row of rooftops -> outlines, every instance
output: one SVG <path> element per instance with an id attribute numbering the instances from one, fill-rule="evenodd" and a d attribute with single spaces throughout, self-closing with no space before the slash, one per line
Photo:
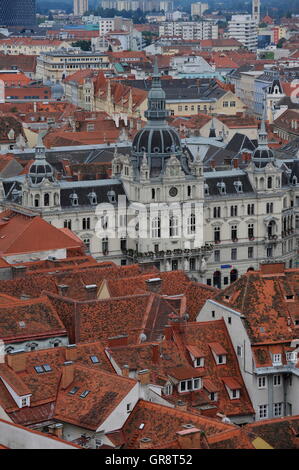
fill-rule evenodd
<path id="1" fill-rule="evenodd" d="M 138 266 L 118 267 L 110 263 L 85 267 L 83 258 L 81 266 L 60 262 L 56 268 L 38 266 L 17 279 L 10 281 L 0 281 L 0 301 L 3 320 L 0 336 L 7 343 L 16 345 L 25 338 L 37 341 L 40 336 L 68 335 L 69 341 L 75 345 L 8 354 L 5 363 L 0 365 L 0 403 L 14 423 L 32 425 L 51 420 L 68 423 L 91 430 L 99 429 L 109 415 L 136 385 L 136 379 L 144 387 L 154 386 L 161 390 L 163 398 L 172 406 L 160 405 L 139 401 L 119 432 L 109 437 L 121 439 L 123 445 L 133 449 L 137 444 L 136 438 L 128 440 L 130 426 L 136 426 L 136 418 L 141 412 L 145 431 L 140 433 L 140 438 L 150 438 L 153 448 L 159 444 L 152 434 L 150 422 L 159 424 L 165 442 L 172 441 L 174 432 L 181 430 L 179 425 L 170 424 L 175 417 L 184 417 L 190 424 L 195 418 L 203 430 L 217 442 L 216 435 L 221 429 L 237 433 L 238 428 L 217 420 L 218 415 L 230 417 L 250 415 L 254 412 L 238 366 L 237 359 L 224 321 L 193 322 L 206 300 L 210 298 L 241 313 L 252 343 L 257 368 L 270 367 L 272 354 L 288 354 L 294 351 L 293 338 L 297 337 L 295 323 L 290 334 L 289 315 L 295 322 L 298 300 L 296 290 L 298 270 L 285 270 L 283 265 L 265 265 L 260 272 L 249 272 L 223 291 L 190 281 L 183 272 L 159 273 L 155 270 L 144 274 Z M 19 407 L 9 393 L 5 384 L 9 384 L 18 396 L 28 399 L 27 405 Z M 266 323 L 257 323 L 266 329 L 262 338 L 255 325 L 257 314 L 260 320 L 267 315 Z M 151 408 L 151 419 L 143 412 Z M 25 293 L 32 298 L 20 299 Z M 282 366 L 289 359 L 282 357 Z M 159 420 L 162 415 L 164 424 Z"/>

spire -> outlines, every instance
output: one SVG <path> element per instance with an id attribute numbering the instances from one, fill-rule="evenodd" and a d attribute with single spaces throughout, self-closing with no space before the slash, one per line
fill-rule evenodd
<path id="1" fill-rule="evenodd" d="M 43 132 L 40 131 L 38 134 L 37 143 L 36 142 L 35 153 L 35 159 L 44 159 L 46 158 L 45 153 L 46 149 L 43 143 Z"/>
<path id="2" fill-rule="evenodd" d="M 153 69 L 151 88 L 148 94 L 148 108 L 145 112 L 145 117 L 150 121 L 156 121 L 163 122 L 169 116 L 169 112 L 166 108 L 166 96 L 161 84 L 160 75 L 158 69 L 157 56 L 155 56 L 154 65 L 154 71 Z"/>
<path id="3" fill-rule="evenodd" d="M 262 119 L 260 127 L 258 134 L 258 144 L 260 148 L 261 144 L 263 146 L 268 146 L 268 137 L 266 128 L 267 112 L 266 97 L 266 93 L 265 91 L 263 102 L 263 112 Z"/>

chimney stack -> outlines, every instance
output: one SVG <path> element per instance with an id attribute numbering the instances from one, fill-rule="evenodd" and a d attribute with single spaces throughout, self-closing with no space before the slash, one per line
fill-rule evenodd
<path id="1" fill-rule="evenodd" d="M 237 169 L 239 167 L 238 158 L 234 158 L 233 161 L 233 168 Z"/>
<path id="2" fill-rule="evenodd" d="M 71 385 L 74 379 L 74 365 L 72 361 L 67 361 L 69 362 L 65 362 L 62 369 L 62 375 L 61 386 L 64 390 L 65 389 Z"/>
<path id="3" fill-rule="evenodd" d="M 121 370 L 121 375 L 124 377 L 129 377 L 129 367 L 126 363 L 125 366 L 124 364 Z"/>
<path id="4" fill-rule="evenodd" d="M 127 346 L 128 342 L 128 335 L 119 335 L 117 336 L 108 338 L 108 347 L 112 348 L 114 347 Z"/>
<path id="5" fill-rule="evenodd" d="M 147 289 L 152 292 L 156 293 L 160 293 L 161 291 L 162 283 L 162 279 L 160 278 L 151 278 L 153 279 L 149 279 L 146 281 L 147 285 Z"/>
<path id="6" fill-rule="evenodd" d="M 76 344 L 72 344 L 65 347 L 65 354 L 66 362 L 73 361 L 75 361 L 77 358 L 77 349 Z"/>
<path id="7" fill-rule="evenodd" d="M 147 369 L 145 369 L 138 372 L 138 377 L 139 381 L 142 385 L 146 385 L 150 383 L 150 371 Z"/>
<path id="8" fill-rule="evenodd" d="M 66 296 L 68 291 L 69 286 L 68 285 L 60 284 L 59 286 L 58 284 L 58 289 L 59 295 L 64 296 Z"/>
<path id="9" fill-rule="evenodd" d="M 90 300 L 95 300 L 97 297 L 97 285 L 95 284 L 91 284 L 89 285 L 85 285 L 85 289 L 87 294 L 87 298 Z"/>
<path id="10" fill-rule="evenodd" d="M 172 340 L 172 329 L 171 325 L 166 325 L 164 328 L 164 334 L 165 340 L 170 341 Z"/>
<path id="11" fill-rule="evenodd" d="M 158 364 L 159 363 L 160 355 L 160 348 L 158 344 L 153 344 L 152 347 L 152 361 L 154 364 Z"/>
<path id="12" fill-rule="evenodd" d="M 21 372 L 26 370 L 26 359 L 25 350 L 21 350 L 13 352 L 12 352 L 6 355 L 7 361 L 7 365 L 16 372 Z"/>
<path id="13" fill-rule="evenodd" d="M 176 408 L 182 411 L 187 411 L 187 404 L 184 402 L 180 400 L 178 400 L 175 404 L 175 408 Z"/>
<path id="14" fill-rule="evenodd" d="M 193 427 L 195 428 L 186 429 L 177 432 L 177 437 L 181 448 L 184 449 L 198 449 L 202 448 L 202 444 L 201 431 L 197 428 Z"/>

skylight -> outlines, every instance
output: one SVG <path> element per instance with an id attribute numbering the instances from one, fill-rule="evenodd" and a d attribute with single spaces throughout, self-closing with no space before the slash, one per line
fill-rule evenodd
<path id="1" fill-rule="evenodd" d="M 42 366 L 35 366 L 34 369 L 35 369 L 38 374 L 39 372 L 39 374 L 44 372 L 44 370 Z"/>
<path id="2" fill-rule="evenodd" d="M 92 363 L 96 364 L 94 363 L 99 363 L 100 362 L 97 356 L 93 355 L 94 356 L 90 356 L 90 358 L 92 362 Z"/>
<path id="3" fill-rule="evenodd" d="M 85 390 L 85 391 L 81 393 L 80 398 L 84 398 L 91 392 L 89 390 Z"/>
<path id="4" fill-rule="evenodd" d="M 77 386 L 74 387 L 70 390 L 68 394 L 71 395 L 75 395 L 79 389 L 79 387 L 75 387 Z"/>

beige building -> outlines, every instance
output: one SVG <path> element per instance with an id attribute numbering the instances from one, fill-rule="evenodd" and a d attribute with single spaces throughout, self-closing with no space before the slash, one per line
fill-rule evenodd
<path id="1" fill-rule="evenodd" d="M 80 70 L 91 69 L 98 70 L 107 69 L 109 66 L 108 55 L 104 53 L 100 53 L 77 51 L 68 51 L 58 51 L 41 54 L 37 59 L 36 77 L 44 82 L 50 82 L 55 83 L 61 81 L 69 75 Z"/>
<path id="2" fill-rule="evenodd" d="M 209 6 L 207 3 L 206 3 L 196 2 L 198 3 L 192 3 L 191 6 L 191 15 L 193 16 L 197 16 L 201 17 L 206 10 L 208 10 Z"/>
<path id="3" fill-rule="evenodd" d="M 1 50 L 4 54 L 15 55 L 34 55 L 39 56 L 40 54 L 55 51 L 57 51 L 57 49 L 68 48 L 70 47 L 68 43 L 64 41 L 53 39 L 41 39 L 27 38 L 16 37 L 12 38 L 1 40 Z"/>
<path id="4" fill-rule="evenodd" d="M 243 102 L 231 91 L 228 91 L 219 98 L 214 97 L 208 98 L 203 97 L 199 98 L 186 99 L 178 97 L 177 99 L 166 99 L 166 107 L 170 112 L 172 116 L 198 115 L 198 113 L 215 114 L 236 115 L 234 114 L 244 112 L 246 108 Z"/>

